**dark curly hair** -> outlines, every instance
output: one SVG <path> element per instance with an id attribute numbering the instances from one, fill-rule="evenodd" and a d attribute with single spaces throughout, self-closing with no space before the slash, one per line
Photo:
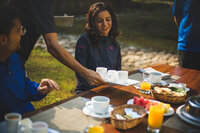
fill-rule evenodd
<path id="1" fill-rule="evenodd" d="M 101 12 L 106 10 L 110 13 L 112 21 L 112 26 L 110 31 L 108 35 L 110 37 L 115 41 L 117 36 L 119 35 L 118 26 L 118 24 L 116 16 L 113 9 L 112 8 L 112 7 L 107 4 L 105 4 L 102 2 L 98 2 L 90 6 L 89 10 L 87 14 L 86 25 L 85 29 L 92 43 L 92 44 L 97 45 L 98 43 L 98 39 L 100 35 L 99 34 L 95 24 L 95 17 Z M 114 44 L 115 46 L 115 43 Z"/>

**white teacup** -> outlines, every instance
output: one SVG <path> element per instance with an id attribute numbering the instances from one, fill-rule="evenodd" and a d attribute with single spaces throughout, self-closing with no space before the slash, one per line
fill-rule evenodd
<path id="1" fill-rule="evenodd" d="M 92 105 L 92 107 L 93 111 L 97 114 L 106 114 L 104 113 L 108 112 L 109 105 L 110 103 L 110 99 L 108 97 L 102 96 L 96 96 L 92 97 L 91 101 L 87 102 L 86 101 L 86 106 Z"/>
<path id="2" fill-rule="evenodd" d="M 26 118 L 24 119 L 19 121 L 18 124 L 18 128 L 17 133 L 31 133 L 31 129 L 30 131 L 32 125 L 32 121 L 28 118 Z"/>
<path id="3" fill-rule="evenodd" d="M 31 133 L 48 133 L 48 124 L 44 122 L 40 121 L 38 121 L 34 122 L 31 126 Z"/>
<path id="4" fill-rule="evenodd" d="M 118 80 L 118 74 L 116 70 L 108 70 L 107 75 L 107 81 L 110 82 L 117 82 Z"/>
<path id="5" fill-rule="evenodd" d="M 21 117 L 21 114 L 17 113 L 9 113 L 5 115 L 6 127 L 6 133 L 16 133 L 17 129 L 18 123 L 21 119 L 22 115 Z"/>
<path id="6" fill-rule="evenodd" d="M 158 72 L 152 72 L 151 74 L 150 72 L 149 79 L 151 83 L 161 83 L 162 79 L 162 74 Z"/>
<path id="7" fill-rule="evenodd" d="M 105 67 L 98 67 L 97 66 L 96 71 L 104 80 L 106 80 L 107 72 L 107 68 Z"/>
<path id="8" fill-rule="evenodd" d="M 118 82 L 121 83 L 127 83 L 128 77 L 128 71 L 118 71 Z"/>

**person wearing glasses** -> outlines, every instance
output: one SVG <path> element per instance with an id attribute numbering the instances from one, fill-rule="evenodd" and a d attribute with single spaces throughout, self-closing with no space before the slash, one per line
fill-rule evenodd
<path id="1" fill-rule="evenodd" d="M 118 29 L 118 25 L 117 21 L 116 16 L 113 10 L 109 5 L 105 4 L 102 2 L 98 2 L 92 5 L 91 5 L 87 14 L 86 25 L 85 29 L 86 33 L 81 36 L 77 42 L 76 47 L 75 56 L 76 60 L 80 62 L 81 64 L 87 68 L 94 70 L 98 67 L 106 67 L 109 71 L 110 69 L 115 70 L 121 70 L 121 60 L 120 45 L 117 41 L 116 39 L 119 34 Z M 77 78 L 77 82 L 75 91 L 76 93 L 77 94 L 81 92 L 89 90 L 95 87 L 96 86 L 90 86 L 83 77 L 77 73 L 76 74 Z"/>
<path id="2" fill-rule="evenodd" d="M 46 96 L 50 91 L 54 89 L 58 90 L 59 88 L 58 84 L 54 81 L 50 79 L 42 79 L 40 84 L 30 80 L 27 76 L 26 78 L 25 70 L 22 62 L 18 54 L 14 52 L 20 48 L 20 42 L 21 38 L 25 33 L 25 29 L 21 25 L 21 23 L 19 19 L 19 15 L 18 11 L 8 6 L 0 6 L 0 19 L 1 17 L 0 26 L 0 121 L 4 119 L 4 115 L 9 112 L 17 112 L 23 114 L 34 110 L 34 108 L 30 101 L 35 101 L 40 100 Z"/>
<path id="3" fill-rule="evenodd" d="M 200 70 L 200 33 L 199 35 L 200 27 L 200 0 L 175 0 L 173 10 L 174 20 L 178 28 L 178 46 L 179 64 L 180 66 L 186 68 Z"/>
<path id="4" fill-rule="evenodd" d="M 21 15 L 21 19 L 22 25 L 26 28 L 27 32 L 22 38 L 20 44 L 21 42 L 21 48 L 18 52 L 19 55 L 23 62 L 24 63 L 26 62 L 40 35 L 42 35 L 45 41 L 47 48 L 48 52 L 59 61 L 63 64 L 79 74 L 86 79 L 89 84 L 92 85 L 99 85 L 106 84 L 106 83 L 95 71 L 88 69 L 84 67 L 78 62 L 75 60 L 73 56 L 60 45 L 57 39 L 57 34 L 54 22 L 53 9 L 53 0 L 9 0 L 8 4 L 13 6 L 19 10 Z"/>

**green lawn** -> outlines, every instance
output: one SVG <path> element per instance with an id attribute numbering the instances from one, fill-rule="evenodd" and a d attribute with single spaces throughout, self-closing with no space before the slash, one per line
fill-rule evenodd
<path id="1" fill-rule="evenodd" d="M 74 95 L 74 92 L 76 80 L 75 73 L 71 70 L 63 65 L 54 58 L 45 50 L 44 50 L 37 48 L 38 49 L 35 48 L 32 52 L 32 53 L 29 59 L 26 63 L 25 65 L 27 72 L 28 76 L 30 79 L 39 83 L 40 82 L 42 78 L 48 78 L 52 79 L 58 83 L 60 87 L 60 90 L 58 91 L 53 91 L 48 94 L 48 96 L 43 99 L 43 100 L 35 102 L 32 102 L 35 108 L 39 108 L 43 106 L 57 102 L 63 99 L 71 96 Z"/>

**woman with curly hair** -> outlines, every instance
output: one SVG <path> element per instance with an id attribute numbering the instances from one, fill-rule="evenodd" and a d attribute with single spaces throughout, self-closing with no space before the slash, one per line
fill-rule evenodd
<path id="1" fill-rule="evenodd" d="M 118 23 L 116 17 L 116 16 L 113 10 L 109 5 L 103 3 L 103 2 L 99 2 L 90 6 L 89 10 L 87 14 L 86 25 L 85 29 L 86 33 L 83 34 L 78 40 L 76 46 L 75 57 L 78 62 L 87 68 L 94 70 L 96 70 L 96 67 L 106 67 L 109 71 L 110 69 L 115 70 L 121 70 L 121 59 L 120 46 L 116 39 L 119 34 L 118 29 Z M 81 92 L 89 90 L 95 87 L 96 86 L 89 86 L 89 85 L 85 79 L 78 74 L 76 73 L 77 78 L 76 91 L 75 89 L 76 93 L 77 94 Z"/>

